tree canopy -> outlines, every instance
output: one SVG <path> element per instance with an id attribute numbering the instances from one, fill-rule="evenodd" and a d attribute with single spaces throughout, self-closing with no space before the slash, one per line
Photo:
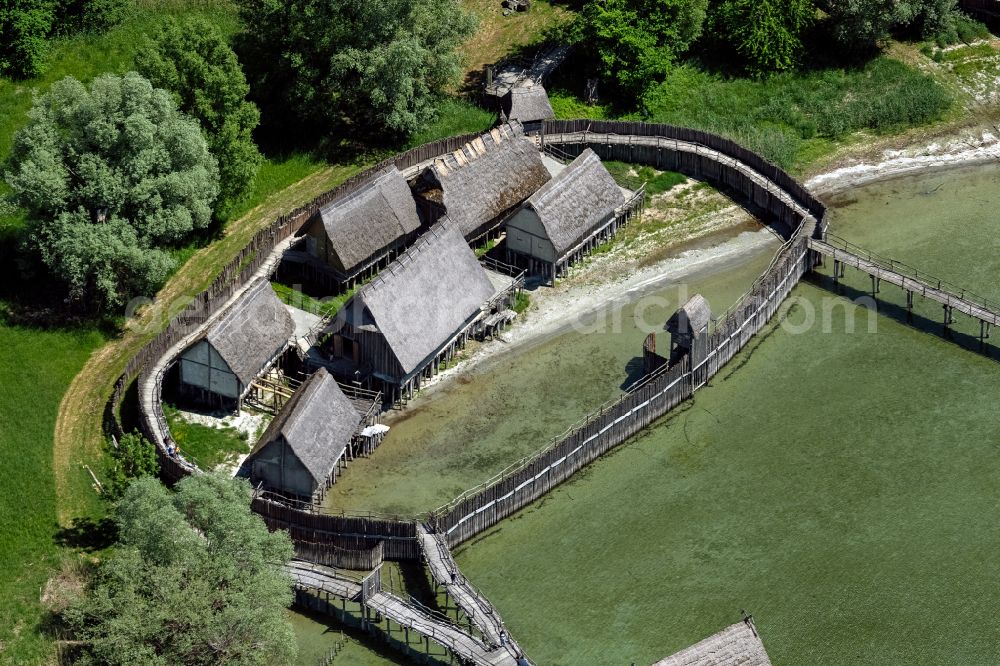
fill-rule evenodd
<path id="1" fill-rule="evenodd" d="M 165 278 L 173 263 L 162 247 L 182 240 L 194 230 L 206 227 L 211 221 L 212 205 L 218 193 L 218 169 L 196 121 L 179 112 L 169 93 L 155 87 L 134 71 L 123 76 L 104 75 L 94 80 L 89 89 L 71 76 L 55 83 L 48 93 L 36 97 L 27 124 L 15 134 L 10 167 L 5 175 L 17 203 L 29 210 L 27 249 L 38 257 L 54 278 L 65 283 L 69 300 L 97 307 L 120 307 L 131 295 L 149 295 Z"/>
<path id="2" fill-rule="evenodd" d="M 116 500 L 121 498 L 128 486 L 134 479 L 145 477 L 155 477 L 159 472 L 159 465 L 156 455 L 154 446 L 138 432 L 126 433 L 116 442 L 108 442 L 107 473 L 108 479 L 105 490 L 109 499 Z"/>
<path id="3" fill-rule="evenodd" d="M 169 19 L 154 39 L 136 57 L 137 68 L 153 85 L 173 92 L 181 111 L 197 119 L 201 124 L 211 151 L 218 161 L 220 173 L 220 195 L 216 205 L 216 211 L 224 211 L 248 196 L 262 158 L 252 138 L 252 133 L 259 123 L 260 116 L 256 106 L 247 100 L 249 87 L 237 57 L 223 36 L 213 24 L 201 18 L 189 18 L 183 21 Z"/>
<path id="4" fill-rule="evenodd" d="M 844 47 L 854 51 L 862 51 L 874 49 L 880 41 L 888 38 L 894 30 L 907 29 L 914 30 L 922 37 L 934 37 L 940 34 L 954 31 L 957 0 L 823 0 L 818 4 L 829 14 L 835 36 Z"/>
<path id="5" fill-rule="evenodd" d="M 457 0 L 249 0 L 240 6 L 246 27 L 245 46 L 248 69 L 255 97 L 264 111 L 265 121 L 274 124 L 279 116 L 284 123 L 289 112 L 296 115 L 298 120 L 320 125 L 357 128 L 400 135 L 412 133 L 433 117 L 437 97 L 461 71 L 456 48 L 475 26 L 475 17 L 464 11 Z"/>
<path id="6" fill-rule="evenodd" d="M 586 4 L 580 16 L 581 45 L 594 55 L 602 76 L 632 93 L 638 93 L 648 84 L 662 79 L 680 54 L 684 53 L 701 35 L 709 0 L 594 0 Z"/>
<path id="7" fill-rule="evenodd" d="M 87 30 L 102 30 L 120 22 L 126 15 L 131 0 L 0 0 L 0 73 L 17 78 L 28 78 L 40 74 L 43 70 L 45 57 L 48 49 L 48 39 L 53 33 L 66 34 Z"/>
<path id="8" fill-rule="evenodd" d="M 718 23 L 725 33 L 724 38 L 741 58 L 746 69 L 756 75 L 789 70 L 798 63 L 803 49 L 802 35 L 816 20 L 816 8 L 811 0 L 725 0 L 718 9 Z"/>
<path id="9" fill-rule="evenodd" d="M 84 597 L 64 611 L 63 617 L 80 642 L 79 664 L 100 664 L 109 666 L 206 665 L 261 665 L 294 662 L 296 650 L 295 638 L 282 612 L 292 602 L 291 581 L 281 568 L 294 554 L 286 532 L 272 532 L 250 510 L 250 490 L 246 482 L 206 473 L 183 479 L 173 493 L 152 477 L 141 478 L 130 485 L 113 513 L 119 529 L 119 546 L 100 566 Z"/>

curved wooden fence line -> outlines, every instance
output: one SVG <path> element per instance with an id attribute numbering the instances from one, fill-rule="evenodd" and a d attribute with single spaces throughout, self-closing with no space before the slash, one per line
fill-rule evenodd
<path id="1" fill-rule="evenodd" d="M 808 253 L 798 256 L 817 219 L 822 225 L 825 207 L 778 167 L 729 140 L 708 133 L 669 126 L 582 120 L 578 121 L 546 121 L 538 130 L 539 143 L 558 142 L 564 147 L 590 147 L 610 159 L 630 159 L 691 172 L 737 191 L 796 230 L 791 240 L 713 336 L 709 361 L 694 369 L 682 365 L 651 379 L 637 390 L 598 410 L 549 448 L 471 495 L 464 495 L 429 516 L 428 523 L 447 535 L 449 546 L 461 543 L 537 498 L 597 457 L 621 443 L 688 397 L 740 349 L 765 324 L 806 269 Z M 392 163 L 402 171 L 459 148 L 477 135 L 464 135 L 426 144 L 376 165 L 264 228 L 223 270 L 208 289 L 201 293 L 126 365 L 105 411 L 110 432 L 121 436 L 121 426 L 114 412 L 132 378 L 140 374 L 140 382 L 152 382 L 157 399 L 167 352 L 191 335 L 242 289 L 275 254 L 274 250 L 299 229 L 319 207 L 358 188 L 377 171 Z M 375 549 L 381 541 L 385 560 L 420 559 L 415 521 L 317 514 L 258 497 L 252 507 L 272 529 L 287 529 L 296 541 L 360 550 Z M 169 432 L 158 408 L 147 409 L 140 395 L 140 430 L 157 447 L 163 478 L 171 483 L 197 470 L 195 466 L 165 454 L 164 439 Z"/>

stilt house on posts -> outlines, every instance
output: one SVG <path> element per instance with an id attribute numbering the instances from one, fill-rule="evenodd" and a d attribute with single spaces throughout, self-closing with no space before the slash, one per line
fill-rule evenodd
<path id="1" fill-rule="evenodd" d="M 545 88 L 541 85 L 513 86 L 500 100 L 501 110 L 505 119 L 516 120 L 526 126 L 539 124 L 541 121 L 555 118 L 555 114 L 549 101 Z"/>
<path id="2" fill-rule="evenodd" d="M 355 294 L 338 315 L 339 328 L 332 337 L 334 358 L 354 359 L 361 373 L 371 378 L 389 403 L 411 397 L 414 391 L 420 388 L 421 380 L 436 373 L 440 364 L 451 360 L 456 349 L 463 347 L 497 291 L 457 227 L 446 220 L 425 233 L 418 242 Z"/>
<path id="3" fill-rule="evenodd" d="M 261 279 L 246 290 L 201 337 L 182 353 L 179 359 L 180 392 L 195 398 L 208 406 L 239 409 L 243 398 L 250 389 L 251 382 L 277 361 L 289 343 L 294 331 L 294 323 L 286 307 L 279 299 L 267 279 Z"/>
<path id="4" fill-rule="evenodd" d="M 709 333 L 708 329 L 711 318 L 711 311 L 707 301 L 699 294 L 697 294 L 675 312 L 666 323 L 665 330 L 671 334 L 671 348 L 669 362 L 671 366 L 678 362 L 686 355 L 690 355 L 691 368 L 695 368 L 707 357 Z"/>
<path id="5" fill-rule="evenodd" d="M 406 181 L 396 167 L 389 165 L 359 189 L 322 207 L 304 227 L 305 249 L 286 253 L 285 264 L 300 265 L 307 279 L 339 290 L 351 288 L 359 281 L 367 278 L 413 242 L 421 226 L 416 202 Z"/>
<path id="6" fill-rule="evenodd" d="M 620 210 L 626 202 L 624 195 L 597 155 L 588 148 L 569 165 L 531 196 L 507 223 L 506 248 L 512 254 L 511 259 L 526 263 L 530 272 L 554 279 L 599 244 L 611 238 L 617 231 Z"/>
<path id="7" fill-rule="evenodd" d="M 320 368 L 308 378 L 273 420 L 242 466 L 242 474 L 249 477 L 252 485 L 290 498 L 308 502 L 320 502 L 329 488 L 336 480 L 337 470 L 348 455 L 364 418 L 345 395 L 333 377 L 325 368 Z"/>
<path id="8" fill-rule="evenodd" d="M 537 147 L 525 136 L 521 124 L 515 121 L 498 126 L 452 153 L 437 159 L 414 180 L 413 189 L 422 213 L 428 222 L 432 223 L 445 216 L 458 227 L 466 240 L 470 243 L 495 231 L 503 222 L 507 215 L 550 179 Z"/>

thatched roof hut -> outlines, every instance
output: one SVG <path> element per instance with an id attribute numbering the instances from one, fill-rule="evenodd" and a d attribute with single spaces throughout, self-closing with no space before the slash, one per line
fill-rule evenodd
<path id="1" fill-rule="evenodd" d="M 555 118 L 555 114 L 550 104 L 545 88 L 539 84 L 526 86 L 513 87 L 501 98 L 501 107 L 505 117 L 512 120 L 516 119 L 522 123 L 528 123 Z"/>
<path id="2" fill-rule="evenodd" d="M 286 347 L 294 331 L 294 324 L 286 306 L 279 300 L 267 279 L 261 279 L 249 287 L 206 332 L 204 336 L 185 351 L 179 359 L 182 388 L 197 389 L 223 397 L 238 400 L 246 393 L 250 384 Z"/>
<path id="3" fill-rule="evenodd" d="M 772 666 L 761 639 L 749 622 L 739 622 L 696 644 L 657 662 L 653 666 L 730 666 L 736 664 L 743 666 Z"/>
<path id="4" fill-rule="evenodd" d="M 430 222 L 446 216 L 458 227 L 466 240 L 471 241 L 489 232 L 501 223 L 505 214 L 514 209 L 551 178 L 543 163 L 540 153 L 534 144 L 524 136 L 522 126 L 516 121 L 501 125 L 455 151 L 436 160 L 416 179 L 413 189 Z"/>
<path id="5" fill-rule="evenodd" d="M 370 365 L 376 377 L 396 385 L 403 384 L 426 367 L 440 351 L 449 345 L 481 314 L 483 305 L 494 296 L 494 286 L 455 225 L 445 221 L 433 228 L 375 279 L 360 289 L 341 311 L 343 326 L 340 335 L 360 347 L 359 355 L 363 362 Z"/>
<path id="6" fill-rule="evenodd" d="M 614 219 L 617 209 L 625 203 L 624 195 L 597 155 L 588 148 L 567 167 L 532 195 L 507 225 L 509 249 L 546 262 L 559 263 L 595 232 Z"/>
<path id="7" fill-rule="evenodd" d="M 702 334 L 706 331 L 711 320 L 711 309 L 705 298 L 701 294 L 696 294 L 674 313 L 667 322 L 664 328 L 667 332 L 694 335 Z"/>
<path id="8" fill-rule="evenodd" d="M 323 261 L 342 279 L 346 280 L 356 275 L 392 250 L 408 243 L 419 229 L 420 223 L 416 203 L 406 181 L 395 166 L 390 165 L 376 174 L 359 189 L 322 207 L 304 231 L 307 236 L 307 253 Z"/>
<path id="9" fill-rule="evenodd" d="M 268 489 L 291 496 L 311 497 L 317 492 L 322 493 L 333 478 L 337 463 L 344 455 L 358 429 L 362 417 L 326 369 L 320 368 L 306 380 L 272 421 L 244 463 L 244 468 L 249 468 L 250 481 L 255 486 L 261 483 Z"/>

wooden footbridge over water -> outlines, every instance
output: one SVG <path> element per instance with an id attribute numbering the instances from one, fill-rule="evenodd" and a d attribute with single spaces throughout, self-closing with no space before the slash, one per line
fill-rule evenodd
<path id="1" fill-rule="evenodd" d="M 886 258 L 857 246 L 830 233 L 824 233 L 822 238 L 809 238 L 808 248 L 823 257 L 833 258 L 833 279 L 838 280 L 844 277 L 844 268 L 850 266 L 870 276 L 873 297 L 877 295 L 882 281 L 904 289 L 908 317 L 912 317 L 914 294 L 941 304 L 943 311 L 942 321 L 947 335 L 954 320 L 954 312 L 959 312 L 980 321 L 980 348 L 984 347 L 991 328 L 1000 324 L 1000 304 L 976 295 L 965 289 L 919 271 L 901 262 Z"/>

